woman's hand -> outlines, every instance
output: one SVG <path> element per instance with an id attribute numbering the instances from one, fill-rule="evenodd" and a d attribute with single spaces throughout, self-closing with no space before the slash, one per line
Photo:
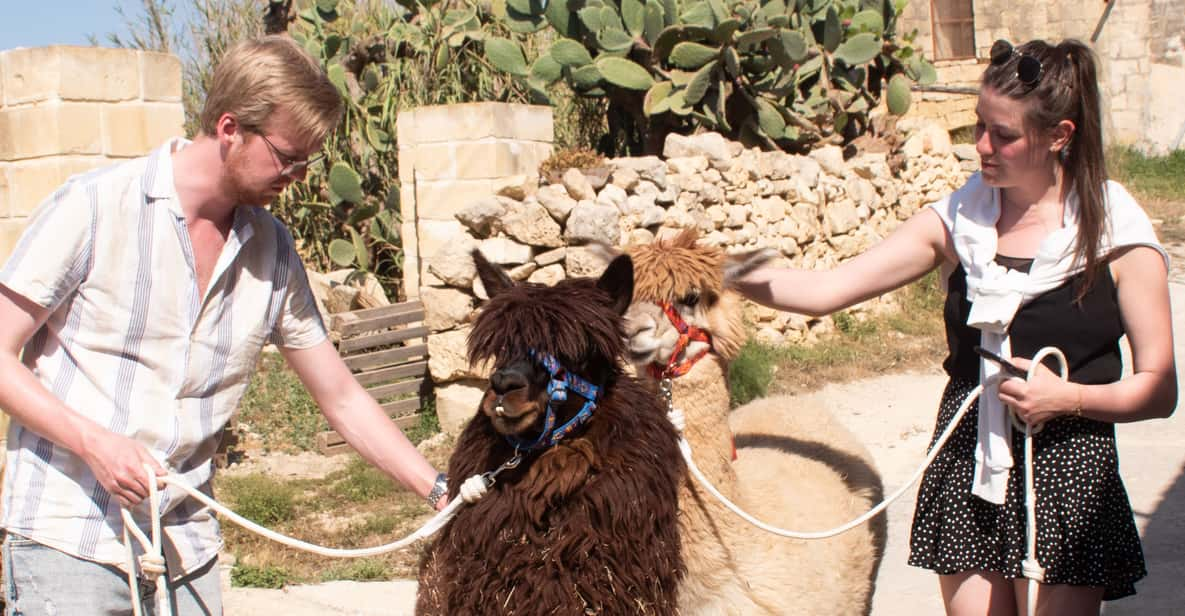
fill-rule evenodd
<path id="1" fill-rule="evenodd" d="M 1081 385 L 1063 380 L 1043 364 L 1038 366 L 1031 381 L 1016 377 L 1006 379 L 1001 382 L 999 388 L 1000 399 L 1026 424 L 1036 426 L 1059 416 L 1078 414 L 1081 402 L 1079 389 Z M 1027 371 L 1033 363 L 1030 359 L 1013 357 L 1009 360 L 1018 367 Z"/>

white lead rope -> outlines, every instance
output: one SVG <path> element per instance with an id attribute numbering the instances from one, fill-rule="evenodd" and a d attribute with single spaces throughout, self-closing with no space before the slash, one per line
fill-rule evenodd
<path id="1" fill-rule="evenodd" d="M 189 485 L 176 475 L 157 476 L 150 466 L 144 465 L 148 476 L 150 511 L 152 538 L 147 537 L 140 529 L 126 508 L 121 509 L 124 525 L 124 542 L 128 556 L 127 567 L 134 616 L 141 616 L 140 594 L 136 571 L 136 561 L 131 539 L 138 541 L 144 550 L 138 561 L 140 570 L 148 580 L 155 582 L 166 571 L 160 526 L 160 499 L 157 487 L 158 481 L 178 488 L 241 527 L 284 545 L 323 556 L 341 558 L 368 557 L 402 549 L 433 535 L 451 520 L 462 505 L 475 502 L 486 494 L 498 472 L 511 466 L 504 465 L 498 471 L 470 477 L 461 485 L 460 494 L 417 531 L 398 541 L 374 547 L 353 549 L 331 548 L 317 545 L 278 533 L 245 518 Z M 157 602 L 161 616 L 171 616 L 172 610 L 165 585 L 157 584 Z"/>
<path id="2" fill-rule="evenodd" d="M 690 471 L 700 484 L 736 515 L 753 525 L 772 534 L 793 539 L 812 540 L 834 537 L 862 524 L 881 512 L 913 486 L 936 457 L 967 411 L 983 390 L 982 383 L 970 391 L 922 463 L 903 486 L 864 514 L 846 523 L 828 530 L 813 532 L 794 531 L 772 526 L 750 515 L 718 491 L 711 483 L 694 462 L 690 445 L 682 435 L 685 422 L 682 411 L 674 409 L 670 394 L 671 386 L 667 378 L 660 382 L 660 392 L 667 401 L 670 419 L 680 433 L 679 448 Z M 1026 558 L 1022 563 L 1022 573 L 1028 580 L 1028 614 L 1036 614 L 1036 583 L 1044 580 L 1044 569 L 1036 558 L 1036 531 L 1035 492 L 1033 484 L 1032 426 L 1023 423 L 1025 434 Z M 1026 377 L 1031 381 L 1037 368 L 1045 357 L 1052 356 L 1058 361 L 1062 380 L 1068 379 L 1068 365 L 1064 354 L 1055 347 L 1044 347 L 1035 355 Z"/>

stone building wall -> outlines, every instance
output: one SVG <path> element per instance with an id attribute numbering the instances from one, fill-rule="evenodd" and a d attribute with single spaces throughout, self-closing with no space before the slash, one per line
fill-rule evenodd
<path id="1" fill-rule="evenodd" d="M 1100 60 L 1100 82 L 1107 139 L 1115 143 L 1130 144 L 1159 155 L 1185 146 L 1185 108 L 1178 103 L 1185 90 L 1185 19 L 1185 0 L 1125 0 L 1115 2 L 1093 47 Z M 975 24 L 975 45 L 980 65 L 974 70 L 967 61 L 938 61 L 940 85 L 974 85 L 993 41 L 1003 38 L 1017 43 L 1037 38 L 1049 40 L 1076 38 L 1088 43 L 1107 6 L 1104 1 L 976 0 L 973 4 Z M 915 113 L 934 119 L 951 129 L 973 123 L 974 96 L 924 93 Z M 918 30 L 916 42 L 929 58 L 934 56 L 930 0 L 912 0 L 900 20 L 902 31 Z"/>
<path id="2" fill-rule="evenodd" d="M 184 114 L 181 101 L 181 62 L 172 55 L 130 50 L 64 46 L 22 48 L 0 51 L 0 264 L 8 258 L 32 210 L 70 176 L 114 161 L 142 155 L 169 138 L 183 134 Z"/>

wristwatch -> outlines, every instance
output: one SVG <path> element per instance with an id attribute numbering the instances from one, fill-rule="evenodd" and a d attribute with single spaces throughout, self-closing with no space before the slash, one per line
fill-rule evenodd
<path id="1" fill-rule="evenodd" d="M 439 500 L 447 494 L 448 488 L 448 476 L 444 473 L 439 473 L 436 478 L 432 488 L 426 497 L 429 506 L 435 509 Z"/>

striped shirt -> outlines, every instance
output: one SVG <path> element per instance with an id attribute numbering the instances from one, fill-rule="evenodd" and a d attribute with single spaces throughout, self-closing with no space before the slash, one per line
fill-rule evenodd
<path id="1" fill-rule="evenodd" d="M 214 454 L 222 431 L 246 389 L 262 348 L 268 341 L 290 348 L 306 348 L 324 341 L 326 333 L 289 231 L 264 208 L 241 206 L 235 209 L 233 224 L 204 297 L 199 296 L 194 254 L 173 180 L 172 152 L 189 144 L 178 138 L 143 157 L 74 177 L 39 206 L 8 262 L 0 271 L 0 284 L 51 311 L 49 318 L 24 347 L 22 359 L 48 390 L 75 411 L 142 444 L 168 469 L 209 494 Z M 2 520 L 3 528 L 82 559 L 126 567 L 119 507 L 79 456 L 14 421 L 9 428 Z M 218 523 L 208 509 L 172 487 L 163 494 L 165 549 L 171 575 L 178 577 L 209 562 L 222 546 Z M 146 503 L 132 513 L 147 530 Z"/>

